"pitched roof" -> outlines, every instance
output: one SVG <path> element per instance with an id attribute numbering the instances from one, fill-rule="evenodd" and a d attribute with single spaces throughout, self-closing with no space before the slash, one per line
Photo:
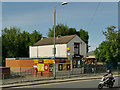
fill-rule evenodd
<path id="1" fill-rule="evenodd" d="M 94 56 L 94 52 L 92 51 L 90 52 L 88 52 L 88 56 Z"/>
<path id="2" fill-rule="evenodd" d="M 40 40 L 36 43 L 32 46 L 36 46 L 49 45 L 53 45 L 54 43 L 54 38 L 52 37 L 48 38 L 44 38 Z M 66 44 L 76 36 L 77 35 L 70 35 L 66 36 L 60 36 L 60 38 L 56 38 L 56 39 L 55 43 L 58 44 Z"/>

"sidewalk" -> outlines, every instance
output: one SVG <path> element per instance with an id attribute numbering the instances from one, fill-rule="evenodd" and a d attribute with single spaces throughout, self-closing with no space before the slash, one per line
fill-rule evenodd
<path id="1" fill-rule="evenodd" d="M 89 80 L 96 79 L 100 79 L 103 77 L 101 76 L 95 76 L 93 77 L 84 77 L 80 78 L 82 77 L 76 77 L 67 79 L 63 79 L 49 80 L 40 81 L 30 82 L 26 82 L 14 84 L 5 85 L 1 85 L 0 88 L 5 88 L 16 87 L 25 86 L 34 85 L 45 84 L 52 83 L 65 82 L 73 81 L 84 80 Z M 120 77 L 120 75 L 114 75 L 114 77 Z"/>

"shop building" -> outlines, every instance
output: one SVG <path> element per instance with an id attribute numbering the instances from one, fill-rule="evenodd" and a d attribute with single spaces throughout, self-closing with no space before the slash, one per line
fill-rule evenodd
<path id="1" fill-rule="evenodd" d="M 34 74 L 36 76 L 42 76 L 49 77 L 53 76 L 54 72 L 54 59 L 50 58 L 31 58 L 33 59 L 29 58 L 6 58 L 6 67 L 10 67 L 10 71 L 13 73 L 21 73 L 22 75 L 26 74 L 24 75 L 32 75 Z M 71 70 L 70 67 L 70 60 L 69 60 L 66 58 L 56 58 L 56 62 L 55 60 L 56 66 L 56 72 L 68 71 Z"/>
<path id="2" fill-rule="evenodd" d="M 54 59 L 53 49 L 54 47 L 53 42 L 53 38 L 43 38 L 33 45 L 29 47 L 29 58 L 6 58 L 6 67 L 10 67 L 10 70 L 13 72 L 20 72 L 24 73 L 28 72 L 32 74 L 33 73 L 37 76 L 46 76 L 48 77 L 53 76 L 54 72 Z M 82 60 L 83 57 L 86 56 L 87 50 L 87 45 L 79 36 L 75 35 L 71 35 L 67 36 L 60 36 L 56 37 L 56 52 L 55 63 L 56 73 L 59 73 L 69 71 L 73 71 L 79 72 L 76 70 L 79 70 L 81 68 Z"/>
<path id="3" fill-rule="evenodd" d="M 82 63 L 82 58 L 85 57 L 86 57 L 87 49 L 87 45 L 79 36 L 75 35 L 70 35 L 66 36 L 57 36 L 56 39 L 56 59 L 57 57 L 70 59 L 71 69 L 72 70 L 74 68 L 80 68 Z M 52 58 L 54 57 L 53 54 L 54 56 L 53 52 L 54 44 L 53 46 L 54 38 L 52 37 L 50 38 L 43 38 L 36 43 L 32 46 L 29 47 L 29 54 L 30 58 L 39 58 L 52 57 Z"/>

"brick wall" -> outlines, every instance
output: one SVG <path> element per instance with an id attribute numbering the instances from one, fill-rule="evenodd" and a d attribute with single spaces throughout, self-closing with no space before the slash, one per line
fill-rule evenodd
<path id="1" fill-rule="evenodd" d="M 18 72 L 27 73 L 33 73 L 34 59 L 19 59 L 13 60 L 15 59 L 11 60 L 6 60 L 6 67 L 10 67 L 11 74 L 12 73 L 20 73 Z"/>
<path id="2" fill-rule="evenodd" d="M 6 67 L 33 67 L 34 63 L 34 60 L 32 59 L 19 59 L 21 60 L 17 59 L 19 60 L 6 60 Z"/>

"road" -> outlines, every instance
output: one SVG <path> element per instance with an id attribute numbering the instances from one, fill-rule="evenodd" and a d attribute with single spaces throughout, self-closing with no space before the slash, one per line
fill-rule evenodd
<path id="1" fill-rule="evenodd" d="M 55 83 L 45 84 L 39 85 L 35 85 L 20 87 L 14 87 L 17 88 L 97 88 L 98 84 L 100 80 L 98 79 L 96 80 L 90 80 L 76 81 L 65 82 Z M 115 89 L 116 90 L 117 88 L 120 89 L 120 78 L 117 78 L 116 76 L 115 81 L 116 79 L 115 84 L 113 89 Z M 104 88 L 106 88 L 105 86 Z"/>

